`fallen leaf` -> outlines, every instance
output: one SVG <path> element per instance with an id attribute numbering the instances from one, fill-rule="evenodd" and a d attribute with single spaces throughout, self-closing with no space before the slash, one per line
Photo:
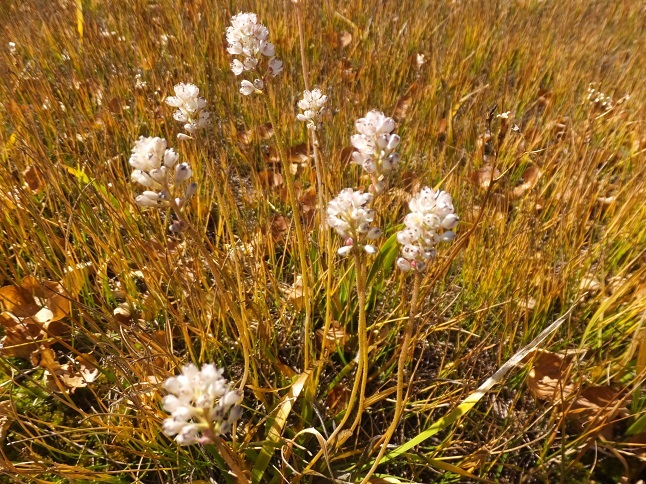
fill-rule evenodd
<path id="1" fill-rule="evenodd" d="M 277 242 L 283 241 L 288 231 L 289 225 L 287 218 L 282 215 L 274 215 L 271 220 L 271 227 L 270 231 L 273 239 L 276 243 Z"/>
<path id="2" fill-rule="evenodd" d="M 33 165 L 28 167 L 24 172 L 23 170 L 23 176 L 28 186 L 32 191 L 37 192 L 42 185 L 42 180 L 36 168 Z"/>
<path id="3" fill-rule="evenodd" d="M 337 321 L 332 321 L 326 334 L 324 334 L 324 328 L 319 328 L 316 333 L 321 343 L 325 337 L 326 343 L 326 354 L 338 347 L 343 347 L 350 337 L 344 329 Z"/>
<path id="4" fill-rule="evenodd" d="M 41 346 L 32 360 L 35 366 L 39 366 L 45 369 L 45 378 L 47 387 L 50 391 L 64 393 L 73 393 L 78 388 L 82 388 L 95 381 L 99 374 L 98 365 L 94 357 L 88 354 L 78 355 L 74 361 L 70 363 L 60 364 L 57 359 L 54 351 L 50 348 Z"/>
<path id="5" fill-rule="evenodd" d="M 517 199 L 523 196 L 534 187 L 542 174 L 540 170 L 536 164 L 530 163 L 525 170 L 521 178 L 521 183 L 513 189 L 512 194 L 512 198 Z"/>
<path id="6" fill-rule="evenodd" d="M 412 101 L 414 96 L 419 89 L 419 85 L 417 83 L 413 83 L 405 93 L 398 99 L 394 109 L 392 117 L 398 123 L 404 120 L 410 113 L 410 109 L 412 105 Z"/>
<path id="7" fill-rule="evenodd" d="M 303 308 L 304 302 L 303 291 L 303 287 L 302 276 L 298 275 L 294 283 L 290 286 L 281 289 L 283 293 L 286 297 L 289 303 L 293 306 L 294 310 L 299 311 Z"/>
<path id="8" fill-rule="evenodd" d="M 267 187 L 271 188 L 280 187 L 283 183 L 283 178 L 281 174 L 270 169 L 266 169 L 261 171 L 257 174 L 261 184 Z"/>
<path id="9" fill-rule="evenodd" d="M 494 169 L 491 165 L 487 165 L 483 167 L 472 173 L 471 178 L 472 183 L 478 186 L 483 189 L 487 189 L 493 180 L 497 179 L 500 175 L 500 171 L 496 168 Z"/>
<path id="10" fill-rule="evenodd" d="M 530 393 L 536 398 L 559 406 L 566 417 L 574 421 L 580 426 L 581 430 L 600 434 L 607 438 L 612 438 L 614 425 L 618 420 L 628 417 L 629 413 L 626 407 L 627 400 L 623 396 L 621 392 L 609 386 L 602 386 L 590 385 L 584 388 L 579 384 L 572 383 L 574 370 L 573 359 L 577 352 L 556 353 L 538 349 L 529 354 L 523 361 L 531 361 L 531 367 L 526 380 Z"/>

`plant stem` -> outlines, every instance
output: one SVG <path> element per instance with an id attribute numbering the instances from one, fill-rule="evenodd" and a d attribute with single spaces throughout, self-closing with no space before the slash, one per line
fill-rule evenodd
<path id="1" fill-rule="evenodd" d="M 209 246 L 208 250 L 196 230 L 184 216 L 181 209 L 174 200 L 171 205 L 173 211 L 180 222 L 185 226 L 187 231 L 195 242 L 213 275 L 216 287 L 219 293 L 219 297 L 224 300 L 225 305 L 235 322 L 240 338 L 243 350 L 244 364 L 244 372 L 240 384 L 240 390 L 243 390 L 249 375 L 250 363 L 250 348 L 248 332 L 238 307 L 234 305 L 222 281 L 220 268 L 218 268 L 213 259 L 213 248 L 208 238 L 204 239 Z"/>
<path id="2" fill-rule="evenodd" d="M 395 413 L 392 421 L 381 440 L 381 448 L 371 468 L 361 482 L 365 483 L 369 482 L 370 478 L 374 473 L 387 449 L 389 443 L 397 428 L 405 406 L 404 397 L 404 379 L 406 366 L 408 362 L 409 352 L 409 348 L 415 324 L 415 318 L 418 312 L 418 303 L 422 274 L 416 271 L 415 274 L 409 316 L 404 329 L 404 335 L 401 346 L 398 360 L 397 381 L 397 387 L 395 409 Z M 412 379 L 409 383 L 409 389 L 412 384 Z"/>
<path id="3" fill-rule="evenodd" d="M 293 218 L 297 241 L 300 264 L 305 311 L 304 332 L 303 336 L 304 344 L 304 365 L 303 372 L 310 368 L 311 346 L 310 329 L 311 315 L 311 307 L 310 286 L 309 269 L 307 261 L 307 247 L 301 221 L 300 212 L 294 189 L 294 183 L 285 151 L 282 139 L 279 133 L 278 126 L 270 104 L 268 94 L 265 98 L 267 111 L 272 125 L 274 127 L 276 139 L 283 170 L 283 175 L 286 182 Z"/>
<path id="4" fill-rule="evenodd" d="M 219 454 L 224 460 L 229 467 L 231 471 L 235 476 L 237 484 L 247 484 L 250 482 L 245 474 L 238 456 L 233 453 L 228 445 L 218 436 L 214 435 L 212 439 Z"/>
<path id="5" fill-rule="evenodd" d="M 360 423 L 365 403 L 365 392 L 367 384 L 369 366 L 368 359 L 368 336 L 366 318 L 366 276 L 363 252 L 360 248 L 355 248 L 354 255 L 356 275 L 356 283 L 359 315 L 358 318 L 358 336 L 359 346 L 360 370 L 357 375 L 361 374 L 361 385 L 359 395 L 359 405 L 355 419 L 351 429 L 352 433 Z"/>

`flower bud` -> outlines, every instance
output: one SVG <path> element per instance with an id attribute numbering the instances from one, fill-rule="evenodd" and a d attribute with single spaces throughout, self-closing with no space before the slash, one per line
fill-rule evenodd
<path id="1" fill-rule="evenodd" d="M 409 261 L 403 258 L 398 258 L 397 261 L 397 267 L 401 270 L 405 272 L 407 272 L 411 270 L 411 265 Z"/>
<path id="2" fill-rule="evenodd" d="M 447 229 L 452 229 L 456 226 L 459 221 L 459 217 L 457 215 L 453 214 L 448 214 L 444 219 L 441 224 L 442 228 Z"/>
<path id="3" fill-rule="evenodd" d="M 372 245 L 369 244 L 364 246 L 364 250 L 367 254 L 372 255 L 376 254 L 377 252 L 377 248 Z"/>
<path id="4" fill-rule="evenodd" d="M 192 182 L 187 186 L 184 197 L 186 202 L 190 199 L 197 190 L 198 186 L 197 182 Z"/>
<path id="5" fill-rule="evenodd" d="M 451 231 L 447 231 L 442 234 L 439 239 L 440 242 L 449 242 L 453 240 L 456 236 L 456 234 L 455 233 Z"/>
<path id="6" fill-rule="evenodd" d="M 188 164 L 184 162 L 176 166 L 175 171 L 175 180 L 174 178 L 175 183 L 180 183 L 186 180 L 191 176 L 192 172 Z"/>
<path id="7" fill-rule="evenodd" d="M 349 254 L 352 251 L 353 247 L 354 246 L 344 246 L 340 248 L 339 248 L 337 252 L 340 256 L 345 256 Z"/>

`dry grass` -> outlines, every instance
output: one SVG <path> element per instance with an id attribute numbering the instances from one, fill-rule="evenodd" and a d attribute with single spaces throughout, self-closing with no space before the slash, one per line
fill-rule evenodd
<path id="1" fill-rule="evenodd" d="M 458 405 L 507 360 L 574 304 L 574 311 L 542 347 L 555 352 L 578 349 L 578 354 L 555 384 L 569 389 L 563 403 L 545 389 L 540 358 L 510 373 L 461 418 L 379 467 L 371 482 L 450 482 L 480 479 L 497 482 L 633 482 L 644 477 L 646 337 L 644 72 L 643 7 L 632 1 L 397 2 L 393 1 L 304 2 L 306 60 L 311 80 L 329 95 L 332 107 L 319 134 L 327 200 L 345 186 L 367 186 L 356 167 L 346 161 L 354 120 L 374 107 L 397 117 L 402 164 L 387 196 L 379 201 L 382 254 L 368 261 L 369 403 L 358 431 L 303 473 L 321 446 L 314 434 L 295 434 L 308 427 L 328 436 L 342 415 L 353 380 L 358 310 L 352 259 L 334 258 L 331 309 L 336 330 L 328 335 L 332 352 L 320 357 L 325 312 L 326 250 L 313 210 L 316 174 L 311 159 L 300 166 L 295 177 L 306 236 L 312 296 L 303 302 L 294 283 L 302 273 L 290 206 L 277 157 L 276 135 L 293 147 L 308 140 L 305 128 L 295 121 L 295 104 L 303 89 L 296 14 L 292 2 L 262 2 L 81 0 L 83 28 L 80 42 L 75 1 L 7 1 L 0 12 L 0 125 L 1 286 L 18 285 L 30 275 L 40 282 L 59 280 L 72 307 L 59 326 L 1 351 L 1 472 L 5 482 L 234 482 L 223 461 L 200 446 L 180 448 L 161 432 L 161 382 L 188 361 L 217 363 L 237 385 L 244 374 L 243 336 L 251 346 L 243 416 L 229 446 L 257 482 L 325 482 L 310 471 L 352 482 L 361 480 L 379 449 L 373 447 L 392 419 L 400 331 L 408 314 L 412 281 L 393 269 L 387 240 L 401 223 L 407 197 L 422 185 L 440 185 L 452 194 L 461 220 L 456 243 L 443 249 L 422 283 L 405 417 L 391 443 L 393 449 L 422 434 Z M 198 237 L 169 235 L 170 213 L 139 210 L 127 160 L 134 141 L 139 135 L 162 136 L 192 165 L 200 188 L 188 212 Z M 266 25 L 287 68 L 270 94 L 275 136 L 266 136 L 267 111 L 261 97 L 242 98 L 230 69 L 223 31 L 237 11 L 255 11 Z M 202 138 L 195 142 L 176 141 L 179 126 L 163 101 L 178 81 L 199 85 L 216 121 Z M 67 385 L 56 368 L 89 354 L 98 363 L 99 375 L 85 386 Z M 616 101 L 630 93 L 630 99 L 605 112 L 585 101 L 591 81 Z M 613 388 L 612 399 L 580 409 L 581 392 L 602 386 Z M 502 174 L 489 191 L 479 186 L 476 173 L 489 164 Z M 502 119 L 486 117 L 495 104 L 521 131 L 498 135 Z M 206 256 L 217 264 L 232 308 L 217 285 Z M 304 304 L 311 304 L 312 333 L 303 335 Z M 304 387 L 290 408 L 280 404 L 297 384 Z M 304 338 L 311 342 L 310 368 L 304 368 Z M 262 476 L 258 463 L 271 457 Z"/>

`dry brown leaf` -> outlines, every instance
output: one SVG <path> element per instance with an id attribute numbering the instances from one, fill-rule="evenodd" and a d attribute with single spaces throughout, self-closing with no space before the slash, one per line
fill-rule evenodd
<path id="1" fill-rule="evenodd" d="M 522 178 L 522 182 L 512 190 L 512 198 L 517 199 L 522 197 L 534 187 L 542 174 L 540 170 L 536 164 L 530 163 L 527 167 L 523 173 Z"/>
<path id="2" fill-rule="evenodd" d="M 532 366 L 526 380 L 530 392 L 536 398 L 554 403 L 562 402 L 567 397 L 575 392 L 577 388 L 567 382 L 571 371 L 571 356 L 543 350 L 536 350 L 526 357 L 525 361 L 530 360 L 535 356 L 532 362 Z"/>
<path id="3" fill-rule="evenodd" d="M 351 44 L 352 40 L 352 36 L 349 32 L 345 31 L 340 32 L 334 31 L 329 32 L 325 33 L 326 44 L 329 48 L 336 49 L 341 49 L 345 48 Z"/>
<path id="4" fill-rule="evenodd" d="M 472 173 L 471 178 L 472 183 L 478 186 L 483 189 L 487 189 L 493 180 L 497 179 L 500 175 L 500 171 L 496 168 L 494 169 L 491 165 L 487 165 L 483 167 Z"/>
<path id="5" fill-rule="evenodd" d="M 247 145 L 251 144 L 255 138 L 261 140 L 265 140 L 271 138 L 274 134 L 273 127 L 271 123 L 265 123 L 265 124 L 258 126 L 239 132 L 237 135 L 239 141 L 244 144 Z"/>
<path id="6" fill-rule="evenodd" d="M 302 192 L 299 197 L 299 201 L 302 206 L 302 216 L 307 220 L 311 220 L 315 213 L 317 206 L 317 194 L 315 186 L 311 186 Z"/>
<path id="7" fill-rule="evenodd" d="M 43 284 L 39 284 L 35 278 L 28 276 L 23 279 L 20 286 L 7 286 L 0 288 L 0 304 L 4 309 L 13 313 L 20 318 L 36 316 L 42 308 L 48 308 L 51 313 L 51 321 L 59 320 L 69 315 L 71 307 L 70 306 L 69 296 L 61 284 L 53 281 L 47 281 Z"/>
<path id="8" fill-rule="evenodd" d="M 579 287 L 582 292 L 587 293 L 593 294 L 599 292 L 601 288 L 601 284 L 599 280 L 592 274 L 586 274 L 581 280 Z"/>
<path id="9" fill-rule="evenodd" d="M 410 109 L 412 105 L 412 101 L 414 96 L 419 89 L 419 85 L 417 83 L 413 83 L 406 92 L 398 99 L 394 109 L 392 117 L 398 123 L 404 120 L 410 113 Z"/>
<path id="10" fill-rule="evenodd" d="M 92 355 L 86 354 L 77 356 L 73 363 L 60 364 L 57 359 L 54 351 L 50 348 L 41 346 L 32 359 L 32 363 L 45 369 L 45 377 L 47 386 L 50 391 L 65 393 L 72 393 L 78 388 L 86 387 L 88 383 L 94 382 L 99 375 L 98 364 Z"/>
<path id="11" fill-rule="evenodd" d="M 299 311 L 303 308 L 304 302 L 303 291 L 303 287 L 302 276 L 298 275 L 294 283 L 290 286 L 281 289 L 283 293 L 286 297 L 289 303 L 293 306 L 294 310 Z"/>
<path id="12" fill-rule="evenodd" d="M 437 130 L 437 136 L 439 141 L 443 141 L 446 137 L 447 130 L 448 124 L 447 119 L 443 116 L 438 123 Z"/>
<path id="13" fill-rule="evenodd" d="M 42 185 L 42 179 L 39 174 L 35 167 L 33 165 L 28 167 L 24 172 L 23 170 L 23 176 L 29 188 L 33 191 L 37 192 Z"/>
<path id="14" fill-rule="evenodd" d="M 5 356 L 13 356 L 26 359 L 38 348 L 38 341 L 42 339 L 42 330 L 38 324 L 33 324 L 25 320 L 20 319 L 10 312 L 3 312 L 0 316 L 0 323 L 4 328 L 4 335 L 0 342 L 1 347 L 0 353 Z"/>
<path id="15" fill-rule="evenodd" d="M 611 438 L 614 425 L 618 419 L 625 418 L 630 414 L 625 406 L 626 400 L 619 391 L 608 386 L 598 386 L 592 385 L 581 389 L 581 385 L 572 383 L 572 373 L 573 369 L 572 360 L 577 352 L 565 353 L 556 353 L 538 349 L 528 355 L 522 362 L 532 361 L 532 366 L 526 380 L 530 393 L 536 398 L 560 406 L 567 417 L 576 421 L 583 430 L 600 433 L 607 438 Z"/>
<path id="16" fill-rule="evenodd" d="M 69 332 L 69 326 L 60 321 L 70 313 L 70 302 L 64 289 L 59 283 L 48 281 L 41 285 L 33 277 L 25 277 L 20 286 L 6 286 L 0 289 L 0 303 L 6 310 L 0 316 L 0 323 L 5 329 L 4 337 L 0 341 L 1 346 L 0 351 L 3 355 L 23 358 L 27 359 L 38 346 L 38 342 L 47 338 L 63 336 Z"/>
<path id="17" fill-rule="evenodd" d="M 350 163 L 351 159 L 352 159 L 352 155 L 355 150 L 353 146 L 347 146 L 342 149 L 338 152 L 338 156 L 339 162 L 343 165 Z"/>
<path id="18" fill-rule="evenodd" d="M 330 327 L 327 332 L 327 334 L 324 334 L 324 329 L 320 328 L 315 332 L 322 343 L 324 337 L 327 342 L 326 347 L 328 353 L 338 347 L 343 347 L 350 337 L 344 329 L 337 321 L 332 321 Z"/>
<path id="19" fill-rule="evenodd" d="M 274 215 L 271 220 L 271 227 L 270 231 L 274 242 L 278 242 L 283 241 L 286 235 L 289 228 L 289 223 L 287 218 L 282 215 Z"/>
<path id="20" fill-rule="evenodd" d="M 271 188 L 280 187 L 283 183 L 283 178 L 281 174 L 272 170 L 267 169 L 261 171 L 257 174 L 260 181 L 262 185 Z"/>

